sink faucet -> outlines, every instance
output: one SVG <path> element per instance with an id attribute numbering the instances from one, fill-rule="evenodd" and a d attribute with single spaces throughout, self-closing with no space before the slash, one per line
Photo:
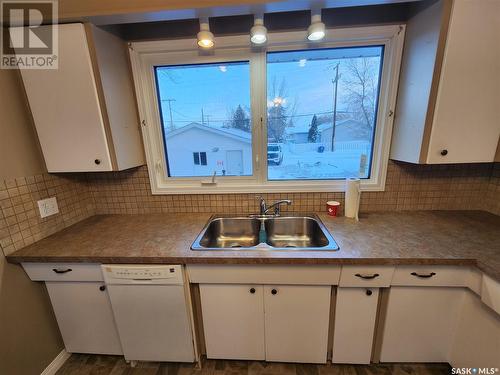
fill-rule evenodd
<path id="1" fill-rule="evenodd" d="M 269 210 L 273 208 L 274 208 L 274 216 L 280 216 L 280 212 L 281 204 L 285 204 L 290 205 L 292 204 L 292 201 L 287 199 L 280 200 L 273 203 L 269 206 L 267 206 L 265 199 L 261 196 L 257 198 L 259 199 L 260 212 L 260 215 L 267 215 Z"/>

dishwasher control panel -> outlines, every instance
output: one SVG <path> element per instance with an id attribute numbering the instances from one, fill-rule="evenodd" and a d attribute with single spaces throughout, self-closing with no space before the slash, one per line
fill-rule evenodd
<path id="1" fill-rule="evenodd" d="M 119 283 L 127 281 L 125 280 L 134 281 L 152 281 L 170 283 L 174 283 L 182 281 L 182 267 L 178 265 L 167 266 L 169 265 L 144 265 L 146 266 L 138 265 L 104 265 L 102 266 L 104 277 L 107 283 Z"/>

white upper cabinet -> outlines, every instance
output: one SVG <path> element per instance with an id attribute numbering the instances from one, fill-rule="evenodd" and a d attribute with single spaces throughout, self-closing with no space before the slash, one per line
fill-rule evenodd
<path id="1" fill-rule="evenodd" d="M 119 38 L 94 26 L 77 23 L 54 26 L 58 28 L 59 48 L 58 69 L 49 70 L 35 69 L 21 69 L 22 78 L 47 168 L 49 172 L 73 172 L 122 170 L 144 164 L 144 159 L 137 112 L 130 72 L 126 44 Z"/>
<path id="2" fill-rule="evenodd" d="M 496 0 L 441 0 L 418 11 L 408 22 L 396 110 L 391 152 L 391 159 L 414 163 L 433 164 L 487 162 L 494 162 L 500 133 L 500 50 L 500 3 Z"/>

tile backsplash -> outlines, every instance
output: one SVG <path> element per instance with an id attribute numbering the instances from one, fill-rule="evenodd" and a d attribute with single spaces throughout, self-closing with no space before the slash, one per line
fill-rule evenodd
<path id="1" fill-rule="evenodd" d="M 65 174 L 43 174 L 0 181 L 0 245 L 7 254 L 95 214 L 109 214 L 217 212 L 221 213 L 234 212 L 250 213 L 259 210 L 255 194 L 151 195 L 147 167 L 141 167 L 121 172 Z M 389 162 L 386 189 L 382 192 L 363 192 L 360 207 L 361 212 L 401 210 L 485 210 L 500 215 L 500 164 L 417 165 Z M 298 212 L 317 212 L 326 210 L 325 204 L 326 200 L 337 200 L 344 204 L 344 193 L 273 193 L 263 195 L 267 200 L 290 198 L 294 204 L 283 209 Z M 42 220 L 38 214 L 37 200 L 57 196 L 60 213 Z"/>
<path id="2" fill-rule="evenodd" d="M 0 246 L 6 255 L 88 217 L 95 214 L 95 206 L 90 193 L 86 176 L 79 174 L 55 175 L 45 174 L 0 181 Z M 37 201 L 54 196 L 58 199 L 59 213 L 45 218 L 40 218 Z"/>
<path id="3" fill-rule="evenodd" d="M 396 210 L 414 210 L 489 209 L 493 206 L 486 204 L 485 196 L 498 197 L 498 191 L 491 188 L 494 164 L 441 165 L 437 166 L 406 164 L 389 162 L 386 187 L 384 192 L 362 192 L 360 208 L 361 212 Z M 259 209 L 256 194 L 213 194 L 191 195 L 151 195 L 147 167 L 142 167 L 128 171 L 113 173 L 93 173 L 88 175 L 91 193 L 97 213 L 202 212 L 255 212 Z M 325 202 L 329 200 L 337 200 L 344 204 L 344 193 L 274 193 L 262 195 L 267 199 L 293 199 L 293 204 L 282 209 L 299 212 L 326 211 Z M 497 166 L 494 173 L 499 174 Z"/>

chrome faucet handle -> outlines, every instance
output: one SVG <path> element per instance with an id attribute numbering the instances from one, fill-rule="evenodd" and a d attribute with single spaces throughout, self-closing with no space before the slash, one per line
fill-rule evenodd
<path id="1" fill-rule="evenodd" d="M 259 199 L 260 213 L 260 215 L 264 215 L 268 209 L 267 206 L 265 199 L 261 196 L 256 196 L 257 199 Z"/>
<path id="2" fill-rule="evenodd" d="M 276 216 L 280 216 L 281 204 L 285 204 L 290 205 L 292 204 L 292 200 L 284 199 L 275 202 L 268 207 L 267 206 L 266 212 L 272 208 L 274 208 L 274 215 Z"/>

